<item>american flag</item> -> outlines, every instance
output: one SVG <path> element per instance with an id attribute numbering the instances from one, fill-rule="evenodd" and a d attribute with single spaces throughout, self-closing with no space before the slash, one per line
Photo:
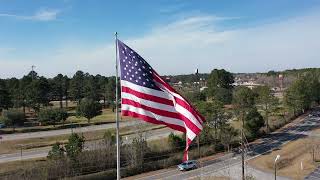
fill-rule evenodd
<path id="1" fill-rule="evenodd" d="M 121 73 L 121 108 L 123 116 L 129 116 L 142 119 L 147 122 L 155 124 L 162 124 L 179 131 L 186 133 L 186 148 L 184 156 L 184 160 L 188 160 L 188 149 L 193 139 L 201 132 L 204 119 L 195 109 L 192 105 L 160 77 L 158 73 L 137 53 L 125 44 L 119 40 L 117 41 L 119 52 L 119 57 Z"/>

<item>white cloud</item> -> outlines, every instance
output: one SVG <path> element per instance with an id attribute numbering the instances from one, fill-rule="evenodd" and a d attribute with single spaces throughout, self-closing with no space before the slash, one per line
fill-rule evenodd
<path id="1" fill-rule="evenodd" d="M 27 15 L 8 14 L 4 13 L 0 13 L 0 17 L 17 18 L 15 19 L 25 20 L 42 21 L 49 21 L 56 20 L 57 17 L 60 12 L 59 10 L 53 10 L 43 9 L 34 13 L 34 15 L 27 16 Z"/>
<path id="2" fill-rule="evenodd" d="M 222 30 L 218 31 L 219 21 L 227 20 L 229 18 L 222 18 L 214 16 L 194 16 L 165 25 L 155 27 L 148 33 L 140 37 L 134 37 L 127 39 L 122 40 L 134 49 L 143 57 L 161 74 L 173 74 L 192 73 L 196 67 L 202 72 L 208 72 L 215 68 L 224 68 L 233 72 L 252 72 L 274 70 L 281 70 L 291 68 L 316 67 L 320 67 L 320 55 L 318 52 L 320 48 L 320 13 L 312 13 L 306 15 L 268 24 L 261 25 L 253 28 L 242 28 L 230 30 Z M 48 54 L 44 57 L 39 57 L 37 62 L 33 59 L 25 60 L 17 59 L 12 62 L 7 63 L 4 59 L 0 59 L 0 77 L 12 75 L 13 73 L 21 75 L 27 70 L 22 71 L 33 64 L 37 65 L 37 70 L 41 75 L 53 76 L 59 73 L 65 73 L 71 75 L 78 69 L 95 74 L 112 75 L 115 73 L 114 66 L 114 42 L 110 42 L 103 45 L 93 45 L 88 43 L 80 47 L 75 43 L 69 42 L 69 46 L 65 45 L 55 53 Z M 47 61 L 39 61 L 45 59 Z"/>

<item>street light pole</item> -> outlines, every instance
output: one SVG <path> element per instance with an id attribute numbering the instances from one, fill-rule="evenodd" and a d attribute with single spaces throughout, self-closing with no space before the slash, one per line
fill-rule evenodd
<path id="1" fill-rule="evenodd" d="M 277 178 L 277 161 L 279 160 L 280 156 L 281 155 L 277 155 L 274 162 L 274 179 L 276 180 Z"/>

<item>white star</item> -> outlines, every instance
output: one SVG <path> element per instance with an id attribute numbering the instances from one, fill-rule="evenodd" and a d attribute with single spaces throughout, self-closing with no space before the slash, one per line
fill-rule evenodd
<path id="1" fill-rule="evenodd" d="M 126 59 L 129 57 L 125 56 L 125 60 Z"/>
<path id="2" fill-rule="evenodd" d="M 133 65 L 132 68 L 133 69 L 134 69 Z"/>
<path id="3" fill-rule="evenodd" d="M 141 71 L 140 67 L 138 70 L 139 71 Z"/>
<path id="4" fill-rule="evenodd" d="M 143 82 L 144 85 L 147 83 Z"/>
<path id="5" fill-rule="evenodd" d="M 138 74 L 137 70 L 135 73 L 136 74 Z"/>
<path id="6" fill-rule="evenodd" d="M 140 79 L 141 79 L 141 76 L 137 77 Z"/>
<path id="7" fill-rule="evenodd" d="M 123 62 L 125 62 L 125 59 L 123 59 Z"/>
<path id="8" fill-rule="evenodd" d="M 138 80 L 135 81 L 138 83 Z"/>
<path id="9" fill-rule="evenodd" d="M 151 73 L 152 75 L 152 71 L 148 71 Z"/>
<path id="10" fill-rule="evenodd" d="M 149 81 L 149 79 L 147 79 L 145 80 Z"/>
<path id="11" fill-rule="evenodd" d="M 130 52 L 133 53 L 133 51 Z"/>
<path id="12" fill-rule="evenodd" d="M 127 74 L 128 75 L 129 75 L 128 71 Z"/>
<path id="13" fill-rule="evenodd" d="M 134 77 L 133 73 L 132 76 L 133 77 Z"/>
<path id="14" fill-rule="evenodd" d="M 129 64 L 131 64 L 131 61 L 129 61 Z"/>
<path id="15" fill-rule="evenodd" d="M 143 77 L 144 76 L 147 74 L 143 73 Z"/>
<path id="16" fill-rule="evenodd" d="M 124 51 L 121 52 L 124 54 Z"/>
<path id="17" fill-rule="evenodd" d="M 149 65 L 149 69 L 153 69 L 150 67 Z"/>
<path id="18" fill-rule="evenodd" d="M 126 50 L 127 50 L 126 46 L 125 49 Z"/>
<path id="19" fill-rule="evenodd" d="M 126 76 L 123 77 L 126 78 Z"/>
<path id="20" fill-rule="evenodd" d="M 129 72 L 131 72 L 131 69 L 129 69 Z"/>
<path id="21" fill-rule="evenodd" d="M 126 67 L 124 67 L 124 70 L 126 70 Z"/>
<path id="22" fill-rule="evenodd" d="M 131 76 L 130 79 L 131 80 L 132 80 Z"/>
<path id="23" fill-rule="evenodd" d="M 135 56 L 132 57 L 135 58 Z"/>

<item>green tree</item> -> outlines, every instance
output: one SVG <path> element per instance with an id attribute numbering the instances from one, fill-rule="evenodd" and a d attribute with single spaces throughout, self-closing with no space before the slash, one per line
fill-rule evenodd
<path id="1" fill-rule="evenodd" d="M 304 77 L 300 77 L 300 78 L 293 82 L 290 86 L 286 91 L 285 93 L 284 100 L 285 104 L 293 111 L 294 115 L 296 115 L 301 112 L 303 112 L 308 109 L 309 109 L 311 105 L 312 99 L 310 92 L 310 85 L 308 80 Z"/>
<path id="2" fill-rule="evenodd" d="M 57 160 L 63 157 L 64 155 L 64 151 L 63 146 L 62 148 L 59 142 L 56 142 L 52 147 L 52 148 L 48 153 L 47 158 L 53 160 Z"/>
<path id="3" fill-rule="evenodd" d="M 216 141 L 218 138 L 218 132 L 220 128 L 220 127 L 224 126 L 224 125 L 230 117 L 229 116 L 224 110 L 223 107 L 223 103 L 219 101 L 215 100 L 211 101 L 213 102 L 200 102 L 196 103 L 196 106 L 199 112 L 204 116 L 206 120 L 204 124 L 204 128 L 200 135 L 201 142 L 208 142 L 212 140 L 213 139 Z"/>
<path id="4" fill-rule="evenodd" d="M 72 133 L 69 137 L 68 142 L 65 146 L 65 150 L 68 157 L 72 159 L 74 159 L 83 151 L 84 145 L 85 140 L 83 136 L 79 136 L 78 134 L 74 133 Z"/>
<path id="5" fill-rule="evenodd" d="M 87 118 L 89 124 L 92 118 L 100 114 L 101 114 L 101 105 L 95 101 L 91 99 L 90 99 L 85 98 L 81 100 L 79 105 L 77 106 L 76 111 L 77 115 L 83 117 Z"/>
<path id="6" fill-rule="evenodd" d="M 16 78 L 11 78 L 7 80 L 7 84 L 8 90 L 10 93 L 11 98 L 13 107 L 18 108 L 23 106 L 23 93 L 21 92 L 25 91 L 21 89 L 20 86 L 20 81 Z"/>
<path id="7" fill-rule="evenodd" d="M 31 82 L 27 85 L 26 98 L 27 105 L 37 111 L 39 111 L 41 106 L 46 106 L 49 104 L 50 98 L 50 88 L 51 90 L 49 83 L 47 79 L 43 77 L 37 77 L 37 79 L 34 78 Z"/>
<path id="8" fill-rule="evenodd" d="M 1 79 L 0 80 L 0 114 L 2 111 L 2 109 L 9 109 L 7 108 L 12 107 L 12 102 L 11 97 L 9 92 L 5 81 Z"/>
<path id="9" fill-rule="evenodd" d="M 255 95 L 252 90 L 248 88 L 243 86 L 240 86 L 236 88 L 233 94 L 233 108 L 235 113 L 238 117 L 239 120 L 242 121 L 242 130 L 246 129 L 245 128 L 245 116 L 255 105 Z M 244 133 L 244 131 L 241 132 Z"/>
<path id="10" fill-rule="evenodd" d="M 263 128 L 264 122 L 263 117 L 261 115 L 257 110 L 255 107 L 253 108 L 251 108 L 244 117 L 245 124 L 245 128 L 249 133 L 252 138 L 253 138 L 259 135 L 259 133 L 262 126 Z"/>
<path id="11" fill-rule="evenodd" d="M 52 91 L 54 98 L 54 99 L 58 99 L 60 104 L 60 108 L 63 108 L 63 101 L 64 97 L 66 97 L 67 88 L 67 83 L 66 76 L 61 75 L 63 74 L 59 74 L 53 78 L 52 81 Z"/>
<path id="12" fill-rule="evenodd" d="M 258 104 L 262 106 L 263 112 L 264 110 L 265 115 L 264 120 L 265 118 L 265 124 L 267 132 L 269 132 L 269 120 L 268 122 L 269 117 L 269 113 L 273 112 L 277 106 L 278 104 L 278 99 L 275 97 L 274 96 L 269 86 L 259 86 L 255 88 L 254 91 L 257 95 L 257 96 L 256 100 Z"/>
<path id="13" fill-rule="evenodd" d="M 85 76 L 83 72 L 81 71 L 77 71 L 73 77 L 70 82 L 70 93 L 74 100 L 78 101 L 78 105 L 79 104 L 81 99 L 84 98 L 84 84 Z"/>
<path id="14" fill-rule="evenodd" d="M 207 82 L 208 86 L 208 90 L 207 91 L 209 96 L 226 104 L 230 103 L 232 99 L 232 87 L 233 89 L 232 83 L 234 82 L 234 78 L 232 74 L 229 72 L 223 69 L 213 69 L 209 75 Z"/>
<path id="15" fill-rule="evenodd" d="M 86 79 L 85 77 L 84 90 L 84 97 L 95 100 L 95 101 L 99 101 L 100 98 L 99 89 L 98 79 L 95 76 L 87 74 L 85 75 Z"/>

